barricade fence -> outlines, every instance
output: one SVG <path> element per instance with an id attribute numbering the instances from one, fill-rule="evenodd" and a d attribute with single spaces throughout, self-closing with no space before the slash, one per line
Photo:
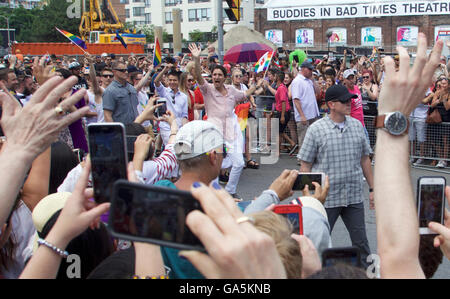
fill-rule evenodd
<path id="1" fill-rule="evenodd" d="M 417 118 L 410 118 L 410 124 L 408 133 L 410 142 L 410 158 L 411 166 L 417 168 L 423 167 L 427 169 L 445 173 L 450 173 L 450 155 L 449 151 L 450 143 L 450 123 L 426 124 L 425 119 Z M 254 127 L 251 131 L 258 133 L 252 135 L 249 148 L 251 153 L 265 153 L 264 150 L 277 148 L 276 151 L 281 154 L 286 152 L 280 151 L 278 147 L 279 138 L 281 138 L 278 133 L 278 124 L 275 133 L 274 126 L 279 123 L 277 114 L 275 110 L 275 101 L 273 96 L 256 96 L 255 100 L 257 108 L 252 115 L 256 118 L 256 122 L 251 122 Z M 364 118 L 365 127 L 368 134 L 371 148 L 375 152 L 376 140 L 376 130 L 374 126 L 374 122 L 376 115 L 365 115 Z M 294 114 L 294 109 L 291 101 L 290 108 L 290 119 L 284 131 L 283 132 L 297 144 L 297 132 Z M 289 148 L 290 144 L 285 141 L 281 141 L 280 146 Z M 321 111 L 321 118 L 328 112 Z M 371 104 L 376 104 L 376 102 L 371 102 Z"/>

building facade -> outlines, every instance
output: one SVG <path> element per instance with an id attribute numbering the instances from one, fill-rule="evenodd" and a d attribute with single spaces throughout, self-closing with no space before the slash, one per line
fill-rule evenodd
<path id="1" fill-rule="evenodd" d="M 149 25 L 160 26 L 169 34 L 173 34 L 173 22 L 172 11 L 175 7 L 181 10 L 181 31 L 183 39 L 189 40 L 189 33 L 195 30 L 203 32 L 211 32 L 213 28 L 217 28 L 218 20 L 217 16 L 218 0 L 121 0 L 124 1 L 130 1 L 125 5 L 126 15 L 126 21 L 139 26 Z M 239 24 L 254 29 L 254 11 L 256 7 L 262 7 L 264 0 L 241 0 L 241 20 Z M 229 21 L 225 12 L 223 12 L 224 30 L 226 31 L 237 24 Z M 224 9 L 228 7 L 224 0 L 223 5 Z"/>
<path id="2" fill-rule="evenodd" d="M 343 1 L 339 4 L 322 4 L 318 3 L 308 5 L 284 7 L 279 2 L 270 7 L 270 1 L 265 8 L 255 9 L 255 30 L 265 34 L 266 38 L 281 46 L 291 49 L 296 48 L 306 48 L 312 50 L 335 50 L 339 47 L 364 48 L 382 47 L 387 52 L 396 52 L 396 45 L 402 45 L 414 51 L 417 44 L 418 31 L 426 34 L 428 39 L 428 45 L 432 45 L 438 39 L 450 40 L 450 3 L 442 1 L 379 1 L 372 4 L 347 4 Z"/>

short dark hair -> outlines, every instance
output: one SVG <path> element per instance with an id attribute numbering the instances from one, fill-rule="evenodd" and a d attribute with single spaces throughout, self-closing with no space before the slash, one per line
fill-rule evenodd
<path id="1" fill-rule="evenodd" d="M 15 73 L 15 71 L 11 69 L 7 68 L 5 68 L 0 70 L 0 80 L 8 81 L 8 77 L 9 73 Z"/>
<path id="2" fill-rule="evenodd" d="M 221 70 L 225 77 L 227 76 L 227 70 L 221 65 L 217 64 L 213 66 L 211 70 L 211 75 L 214 71 L 214 70 L 218 69 Z"/>

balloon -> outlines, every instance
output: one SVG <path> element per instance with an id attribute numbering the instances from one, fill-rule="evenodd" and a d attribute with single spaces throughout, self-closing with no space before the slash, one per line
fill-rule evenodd
<path id="1" fill-rule="evenodd" d="M 298 57 L 298 65 L 300 65 L 306 60 L 307 56 L 305 52 L 302 50 L 298 49 L 290 53 L 289 58 L 289 63 L 292 67 L 292 63 L 294 59 L 294 56 Z"/>

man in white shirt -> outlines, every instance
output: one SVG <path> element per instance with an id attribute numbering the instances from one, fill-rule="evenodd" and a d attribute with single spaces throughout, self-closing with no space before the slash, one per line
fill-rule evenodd
<path id="1" fill-rule="evenodd" d="M 301 70 L 291 84 L 291 89 L 295 116 L 295 120 L 297 127 L 298 143 L 300 149 L 308 127 L 319 118 L 319 109 L 317 103 L 314 86 L 314 82 L 312 78 L 314 67 L 310 62 L 306 61 L 301 64 Z"/>

